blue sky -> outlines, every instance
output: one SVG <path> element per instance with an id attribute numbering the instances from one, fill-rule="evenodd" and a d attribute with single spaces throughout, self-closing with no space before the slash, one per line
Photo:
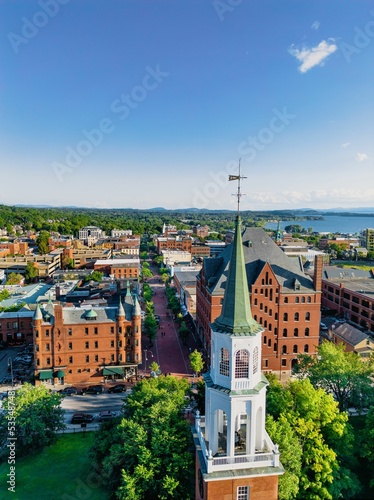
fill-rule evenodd
<path id="1" fill-rule="evenodd" d="M 236 173 L 240 157 L 244 176 L 242 208 L 252 210 L 311 207 L 316 208 L 374 206 L 374 0 L 334 0 L 55 0 L 0 0 L 0 203 L 66 205 L 97 207 L 235 208 L 234 185 L 227 182 L 228 174 Z"/>

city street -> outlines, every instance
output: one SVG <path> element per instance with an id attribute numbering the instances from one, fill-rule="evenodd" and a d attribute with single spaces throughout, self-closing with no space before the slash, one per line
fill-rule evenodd
<path id="1" fill-rule="evenodd" d="M 187 341 L 187 345 L 183 345 L 178 335 L 178 324 L 174 322 L 167 308 L 167 298 L 165 294 L 165 286 L 161 280 L 156 267 L 152 265 L 151 269 L 154 274 L 153 278 L 148 279 L 148 283 L 152 289 L 153 293 L 152 299 L 155 307 L 155 314 L 160 316 L 160 322 L 157 337 L 152 347 L 148 347 L 150 341 L 144 334 L 142 339 L 143 351 L 143 362 L 140 368 L 141 372 L 150 375 L 149 364 L 155 361 L 159 364 L 162 374 L 169 373 L 178 376 L 193 378 L 193 372 L 189 364 L 189 353 L 198 347 L 196 340 L 192 332 Z"/>

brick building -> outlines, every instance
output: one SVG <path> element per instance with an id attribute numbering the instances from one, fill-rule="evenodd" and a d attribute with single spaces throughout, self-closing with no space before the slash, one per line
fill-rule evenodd
<path id="1" fill-rule="evenodd" d="M 65 384 L 94 383 L 99 383 L 106 377 L 123 379 L 137 374 L 138 365 L 142 362 L 141 337 L 141 310 L 136 294 L 131 295 L 128 291 L 123 304 L 120 300 L 118 307 L 94 307 L 90 308 L 74 307 L 67 307 L 49 302 L 43 311 L 38 305 L 33 318 L 35 366 L 35 375 L 36 383 L 61 383 Z"/>
<path id="2" fill-rule="evenodd" d="M 101 260 L 97 260 L 94 265 L 94 270 L 103 272 L 107 275 L 112 275 L 116 279 L 137 279 L 139 275 L 140 271 L 140 260 L 137 258 L 131 258 L 129 255 L 129 258 L 124 258 Z"/>
<path id="3" fill-rule="evenodd" d="M 177 250 L 182 251 L 191 252 L 192 242 L 193 241 L 191 237 L 177 236 L 176 237 L 170 236 L 165 237 L 160 237 L 156 238 L 156 245 L 157 251 L 160 255 L 163 250 Z"/>
<path id="4" fill-rule="evenodd" d="M 341 268 L 336 266 L 327 266 L 323 268 L 322 281 L 322 305 L 330 309 L 343 316 L 348 320 L 367 329 L 367 330 L 374 333 L 374 275 L 373 270 L 368 271 L 360 269 Z"/>
<path id="5" fill-rule="evenodd" d="M 319 340 L 321 293 L 322 256 L 316 256 L 314 280 L 304 274 L 300 259 L 288 257 L 266 233 L 262 228 L 247 228 L 243 235 L 243 247 L 251 306 L 254 318 L 264 328 L 261 366 L 263 370 L 275 372 L 279 376 L 289 376 L 299 353 L 315 353 Z M 198 333 L 206 349 L 209 364 L 209 353 L 211 325 L 220 314 L 222 305 L 232 245 L 230 245 L 222 253 L 220 257 L 205 259 L 202 270 L 197 278 L 197 308 L 196 321 Z"/>
<path id="6" fill-rule="evenodd" d="M 193 233 L 202 238 L 207 238 L 209 235 L 210 228 L 208 225 L 200 226 L 202 225 L 198 225 L 193 227 Z"/>
<path id="7" fill-rule="evenodd" d="M 33 340 L 33 321 L 32 323 L 34 312 L 32 311 L 23 311 L 11 312 L 0 312 L 0 341 L 9 345 L 21 345 L 25 343 L 30 344 Z"/>

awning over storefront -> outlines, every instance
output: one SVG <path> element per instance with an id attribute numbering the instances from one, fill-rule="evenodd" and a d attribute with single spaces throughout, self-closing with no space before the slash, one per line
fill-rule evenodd
<path id="1" fill-rule="evenodd" d="M 124 371 L 124 367 L 122 366 L 108 366 L 103 368 L 103 375 L 106 376 L 115 375 L 119 375 L 123 376 Z"/>
<path id="2" fill-rule="evenodd" d="M 57 370 L 59 371 L 55 372 L 55 377 L 61 378 L 65 377 L 65 372 L 62 370 Z"/>
<path id="3" fill-rule="evenodd" d="M 39 378 L 40 380 L 44 380 L 53 379 L 53 371 L 51 370 L 44 370 L 39 373 Z"/>

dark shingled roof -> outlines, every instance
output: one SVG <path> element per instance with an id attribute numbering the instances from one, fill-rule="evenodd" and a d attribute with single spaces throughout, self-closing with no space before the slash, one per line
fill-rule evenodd
<path id="1" fill-rule="evenodd" d="M 249 289 L 253 285 L 266 262 L 269 263 L 279 283 L 283 288 L 283 290 L 290 293 L 295 292 L 295 279 L 299 282 L 300 288 L 296 293 L 313 291 L 314 287 L 312 279 L 304 274 L 302 265 L 299 259 L 288 257 L 267 234 L 262 228 L 248 228 L 244 231 L 243 238 L 243 248 Z M 204 259 L 204 272 L 210 292 L 214 295 L 223 295 L 227 278 L 229 262 L 232 250 L 232 243 L 222 253 L 220 257 Z"/>
<path id="2" fill-rule="evenodd" d="M 348 323 L 344 323 L 334 329 L 335 335 L 342 339 L 346 342 L 353 346 L 357 345 L 364 340 L 368 338 L 368 335 L 359 330 Z"/>

